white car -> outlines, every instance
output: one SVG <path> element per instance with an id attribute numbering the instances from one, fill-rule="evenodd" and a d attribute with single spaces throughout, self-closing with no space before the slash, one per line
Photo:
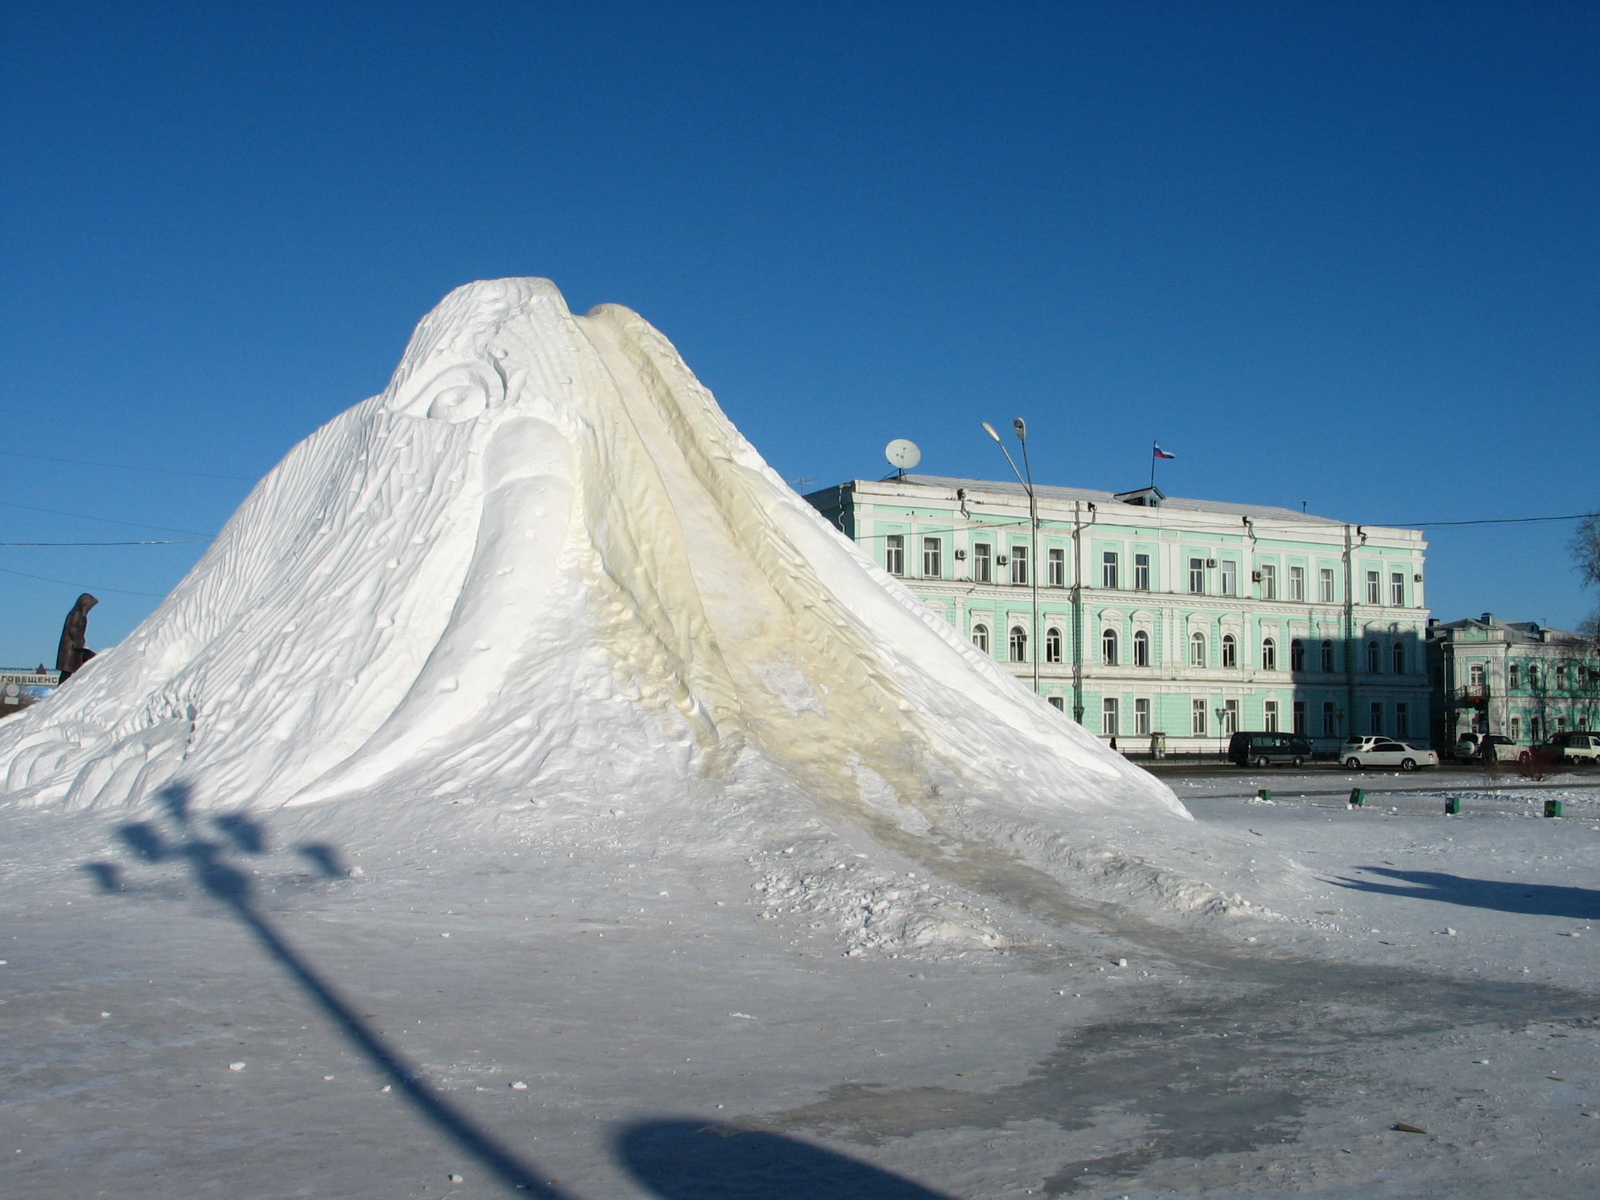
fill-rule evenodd
<path id="1" fill-rule="evenodd" d="M 1370 745 L 1345 754 L 1343 761 L 1345 768 L 1356 770 L 1371 767 L 1397 767 L 1403 771 L 1412 771 L 1421 766 L 1438 767 L 1440 758 L 1435 750 L 1417 748 L 1405 743 L 1391 740 L 1377 740 Z"/>

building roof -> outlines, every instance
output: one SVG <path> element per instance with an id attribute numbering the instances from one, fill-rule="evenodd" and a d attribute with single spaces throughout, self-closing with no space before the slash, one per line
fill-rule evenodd
<path id="1" fill-rule="evenodd" d="M 1429 633 L 1434 638 L 1452 631 L 1481 630 L 1495 630 L 1503 632 L 1505 641 L 1513 644 L 1586 643 L 1591 640 L 1581 633 L 1542 626 L 1533 622 L 1510 622 L 1498 620 L 1491 612 L 1476 618 L 1465 618 L 1454 621 L 1432 623 Z"/>
<path id="2" fill-rule="evenodd" d="M 1286 508 L 1174 497 L 1162 497 L 1160 508 L 1178 511 L 1209 513 L 1283 522 L 1325 526 L 1342 526 L 1345 522 Z M 886 483 L 903 483 L 936 488 L 1024 497 L 1027 493 L 1020 483 L 914 474 L 882 481 Z M 1035 492 L 1041 500 L 1093 502 L 1097 505 L 1124 505 L 1131 509 L 1143 508 L 1143 504 L 1129 504 L 1119 497 L 1144 495 L 1149 489 L 1118 493 L 1094 489 L 1041 485 L 1035 485 Z"/>

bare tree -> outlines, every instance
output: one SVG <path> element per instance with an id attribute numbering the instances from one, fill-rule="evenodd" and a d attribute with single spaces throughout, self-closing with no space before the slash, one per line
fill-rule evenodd
<path id="1" fill-rule="evenodd" d="M 1591 514 L 1583 519 L 1578 526 L 1570 544 L 1570 549 L 1574 557 L 1574 565 L 1581 577 L 1585 586 L 1600 588 L 1600 514 Z M 1600 637 L 1600 606 L 1584 621 L 1583 632 L 1592 637 Z"/>

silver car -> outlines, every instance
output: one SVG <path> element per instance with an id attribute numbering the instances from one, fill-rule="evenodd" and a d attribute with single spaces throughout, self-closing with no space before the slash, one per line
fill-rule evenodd
<path id="1" fill-rule="evenodd" d="M 1374 767 L 1398 768 L 1403 771 L 1412 771 L 1421 766 L 1437 767 L 1439 763 L 1438 753 L 1430 749 L 1421 749 L 1399 741 L 1379 739 L 1364 747 L 1346 752 L 1343 761 L 1345 767 L 1352 770 Z"/>

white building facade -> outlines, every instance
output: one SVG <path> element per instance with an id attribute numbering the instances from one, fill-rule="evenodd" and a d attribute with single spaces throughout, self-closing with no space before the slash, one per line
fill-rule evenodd
<path id="1" fill-rule="evenodd" d="M 1086 489 L 1037 486 L 1038 528 L 1031 528 L 1028 498 L 1019 484 L 910 475 L 882 481 L 854 481 L 808 495 L 807 500 L 979 648 L 997 658 L 1059 709 L 1126 751 L 1145 751 L 1160 734 L 1169 752 L 1218 752 L 1233 731 L 1300 731 L 1328 751 L 1350 733 L 1378 733 L 1424 743 L 1430 731 L 1424 578 L 1425 544 L 1419 531 L 1355 525 L 1285 509 L 1168 498 L 1155 489 L 1116 494 Z"/>

